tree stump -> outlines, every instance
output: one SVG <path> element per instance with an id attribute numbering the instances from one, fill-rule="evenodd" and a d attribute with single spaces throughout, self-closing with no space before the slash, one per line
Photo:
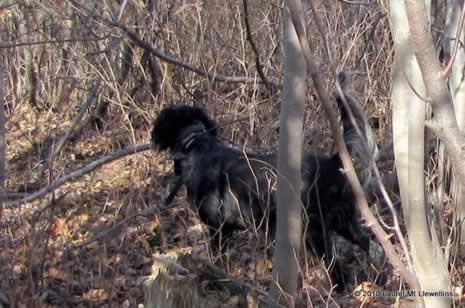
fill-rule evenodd
<path id="1" fill-rule="evenodd" d="M 196 258 L 189 254 L 179 254 L 175 255 L 156 255 L 151 274 L 144 283 L 144 308 L 235 308 L 258 308 L 258 300 L 256 294 L 248 287 L 228 277 L 226 273 L 207 261 Z"/>

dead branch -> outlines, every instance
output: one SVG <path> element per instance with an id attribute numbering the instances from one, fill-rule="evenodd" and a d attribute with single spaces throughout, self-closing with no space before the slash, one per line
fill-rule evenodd
<path id="1" fill-rule="evenodd" d="M 267 89 L 270 96 L 272 96 L 273 93 L 271 85 L 264 73 L 262 64 L 260 60 L 260 55 L 257 47 L 253 39 L 249 19 L 248 6 L 248 2 L 247 0 L 243 0 L 244 13 L 244 17 L 247 36 L 247 39 L 249 42 L 255 55 L 255 62 L 257 71 L 262 81 L 265 85 Z"/>
<path id="2" fill-rule="evenodd" d="M 190 64 L 181 61 L 170 55 L 166 54 L 155 48 L 150 44 L 141 39 L 137 34 L 121 24 L 112 22 L 111 25 L 120 29 L 139 47 L 147 51 L 153 55 L 165 61 L 183 68 L 208 78 L 214 82 L 222 82 L 239 83 L 254 82 L 256 78 L 244 77 L 235 77 L 219 75 L 213 74 L 205 71 Z"/>
<path id="3" fill-rule="evenodd" d="M 354 5 L 369 6 L 371 1 L 369 0 L 368 1 L 368 2 L 357 1 L 341 0 L 337 0 L 340 1 L 342 3 L 350 5 Z"/>
<path id="4" fill-rule="evenodd" d="M 102 16 L 96 16 L 93 11 L 74 0 L 69 0 L 73 5 L 86 12 L 90 16 L 98 21 L 105 23 L 108 26 L 120 29 L 121 31 L 139 47 L 157 57 L 167 62 L 206 77 L 212 81 L 217 82 L 242 83 L 255 82 L 255 78 L 245 77 L 236 77 L 219 75 L 210 73 L 202 69 L 195 67 L 192 65 L 181 61 L 171 55 L 164 53 L 143 40 L 138 34 L 119 22 L 116 22 Z"/>
<path id="5" fill-rule="evenodd" d="M 49 185 L 35 192 L 28 195 L 22 199 L 14 201 L 9 201 L 5 202 L 5 207 L 9 208 L 19 206 L 26 203 L 29 203 L 50 193 L 54 191 L 66 183 L 72 181 L 74 181 L 104 165 L 129 155 L 145 151 L 151 149 L 151 144 L 143 144 L 134 146 L 115 152 L 111 154 L 98 159 L 79 169 L 59 178 L 54 181 Z"/>
<path id="6" fill-rule="evenodd" d="M 106 35 L 102 37 L 92 38 L 72 38 L 57 40 L 32 41 L 16 43 L 8 43 L 0 44 L 0 49 L 11 49 L 19 47 L 29 46 L 40 45 L 61 44 L 66 43 L 89 42 L 95 42 L 105 40 L 112 36 L 110 35 Z"/>

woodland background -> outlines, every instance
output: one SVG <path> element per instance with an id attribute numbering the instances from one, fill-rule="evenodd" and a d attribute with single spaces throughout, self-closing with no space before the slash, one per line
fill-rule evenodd
<path id="1" fill-rule="evenodd" d="M 4 83 L 1 89 L 4 99 L 6 134 L 6 186 L 7 196 L 0 219 L 0 303 L 22 307 L 45 306 L 63 306 L 134 307 L 143 302 L 142 281 L 151 272 L 152 254 L 183 250 L 208 258 L 206 233 L 182 197 L 177 199 L 177 207 L 163 210 L 161 203 L 165 176 L 171 169 L 164 156 L 149 150 L 148 146 L 138 148 L 142 153 L 123 156 L 91 172 L 81 171 L 61 185 L 55 185 L 57 180 L 105 156 L 120 150 L 149 143 L 152 121 L 163 107 L 180 102 L 192 102 L 205 107 L 221 126 L 224 141 L 256 152 L 276 150 L 282 71 L 282 21 L 280 1 L 132 0 L 128 1 L 12 0 L 0 5 L 0 52 Z M 330 66 L 363 72 L 356 80 L 355 88 L 377 134 L 379 145 L 388 145 L 391 141 L 390 93 L 393 52 L 386 1 L 351 2 L 314 0 L 323 25 L 324 41 L 304 1 L 307 32 L 328 93 L 334 93 L 334 86 Z M 231 276 L 255 286 L 258 290 L 266 290 L 271 280 L 270 262 L 263 250 L 246 236 L 235 252 L 220 260 L 222 266 Z M 306 148 L 322 153 L 330 153 L 332 144 L 328 124 L 314 90 L 309 81 L 304 128 Z M 313 264 L 308 263 L 299 302 L 333 302 L 319 293 L 314 283 Z M 433 37 L 439 47 L 445 13 L 441 1 L 434 1 Z M 453 282 L 465 281 L 465 265 L 462 258 L 451 263 L 450 273 Z M 428 188 L 433 191 L 436 172 L 435 152 L 430 152 L 428 172 Z M 340 295 L 337 300 L 353 305 L 350 294 Z M 446 200 L 443 214 L 445 223 L 452 213 Z M 37 195 L 26 203 L 17 201 L 38 191 Z M 257 62 L 266 78 L 266 85 L 257 73 Z M 392 170 L 392 162 L 387 161 L 382 170 L 387 173 Z M 244 2 L 247 2 L 249 31 L 245 21 Z M 369 271 L 370 279 L 376 280 L 376 271 Z"/>

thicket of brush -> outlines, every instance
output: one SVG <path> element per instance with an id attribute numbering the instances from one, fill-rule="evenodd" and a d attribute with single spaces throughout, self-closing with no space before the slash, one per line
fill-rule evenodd
<path id="1" fill-rule="evenodd" d="M 203 105 L 221 126 L 221 135 L 226 141 L 253 151 L 276 150 L 282 71 L 282 21 L 280 1 L 248 1 L 249 35 L 245 19 L 243 1 L 154 0 L 118 1 L 50 1 L 27 0 L 0 7 L 1 35 L 0 51 L 6 78 L 4 91 L 7 122 L 7 191 L 22 193 L 8 196 L 19 198 L 48 186 L 56 180 L 114 151 L 148 142 L 152 121 L 164 106 L 181 102 L 192 102 Z M 160 208 L 163 177 L 170 169 L 163 158 L 150 150 L 109 163 L 27 204 L 6 203 L 1 220 L 0 253 L 0 303 L 7 302 L 29 307 L 48 304 L 58 306 L 83 304 L 133 307 L 142 302 L 142 280 L 150 271 L 152 253 L 191 247 L 198 255 L 206 254 L 206 240 L 195 214 L 183 205 L 169 210 Z M 380 1 L 367 5 L 352 5 L 337 1 L 317 1 L 318 12 L 324 22 L 322 31 L 324 39 L 314 23 L 310 8 L 306 8 L 307 31 L 329 92 L 333 93 L 334 85 L 329 66 L 364 72 L 355 85 L 365 111 L 369 114 L 382 145 L 390 140 L 390 71 L 393 53 L 385 9 Z M 269 260 L 247 240 L 241 247 L 241 257 L 221 258 L 222 266 L 233 276 L 266 288 L 270 281 Z M 309 81 L 305 124 L 306 146 L 327 154 L 331 149 L 328 125 L 312 86 Z M 257 72 L 257 57 L 266 80 L 267 87 Z M 304 285 L 304 294 L 313 293 L 308 280 Z M 250 34 L 258 54 L 251 47 Z"/>

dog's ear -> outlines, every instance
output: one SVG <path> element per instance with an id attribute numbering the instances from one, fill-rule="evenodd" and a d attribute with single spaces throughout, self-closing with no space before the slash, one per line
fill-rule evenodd
<path id="1" fill-rule="evenodd" d="M 168 107 L 162 110 L 154 123 L 151 135 L 151 140 L 152 144 L 155 148 L 163 151 L 168 149 L 172 150 L 176 145 L 178 138 L 187 127 L 202 124 L 208 134 L 214 137 L 217 135 L 217 128 L 215 122 L 211 120 L 205 111 L 201 108 L 184 105 L 177 105 Z"/>

